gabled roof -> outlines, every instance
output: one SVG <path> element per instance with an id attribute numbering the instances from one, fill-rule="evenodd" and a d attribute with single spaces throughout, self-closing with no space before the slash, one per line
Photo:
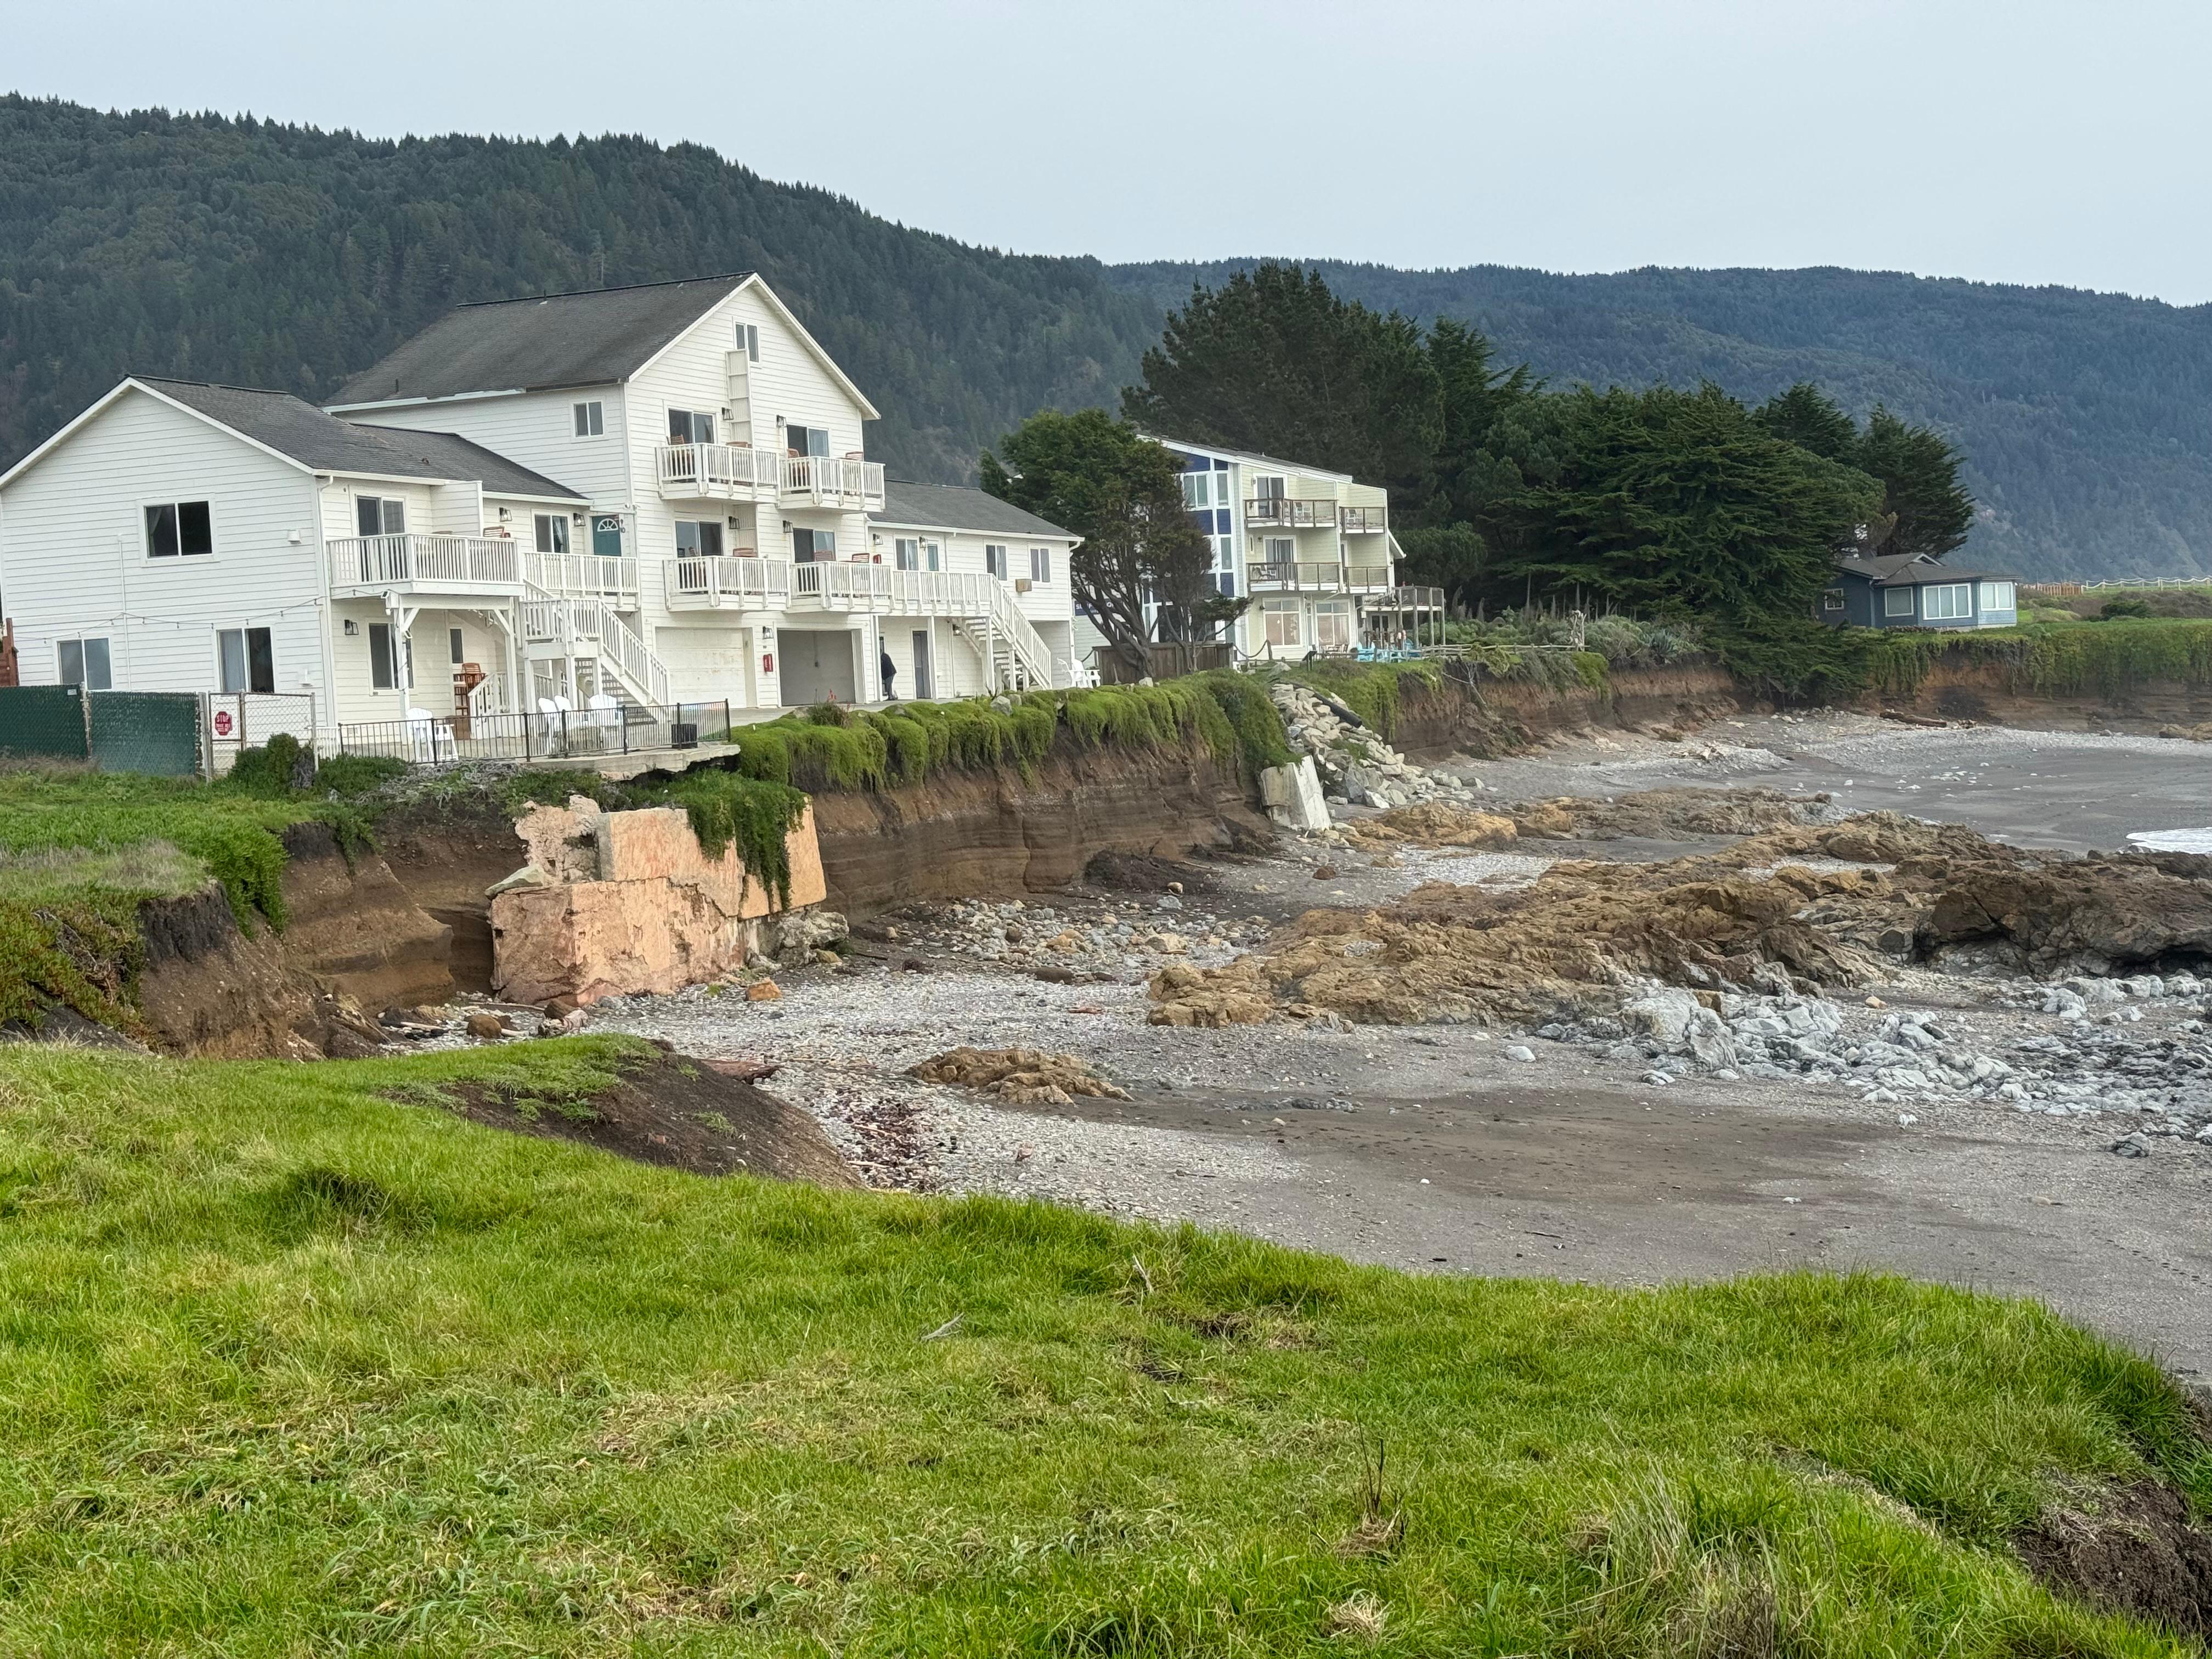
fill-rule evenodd
<path id="1" fill-rule="evenodd" d="M 2018 580 L 2011 573 L 1948 566 L 1925 555 L 1904 555 L 1862 557 L 1838 555 L 1834 562 L 1840 573 L 1862 576 L 1878 587 L 1911 586 L 1968 580 Z"/>
<path id="2" fill-rule="evenodd" d="M 1190 453 L 1200 453 L 1244 463 L 1281 469 L 1309 477 L 1349 483 L 1358 482 L 1350 474 L 1309 463 L 1293 461 L 1255 452 L 1243 452 L 1216 445 L 1194 443 L 1147 432 L 1144 434 L 1169 449 Z"/>
<path id="3" fill-rule="evenodd" d="M 9 482 L 52 450 L 88 420 L 133 388 L 198 416 L 304 471 L 444 481 L 480 480 L 488 493 L 586 503 L 587 497 L 457 434 L 371 427 L 342 420 L 283 392 L 149 376 L 129 376 L 1 477 L 0 483 Z"/>
<path id="4" fill-rule="evenodd" d="M 635 376 L 721 300 L 751 285 L 871 419 L 878 412 L 766 283 L 753 272 L 740 272 L 684 280 L 470 304 L 456 307 L 341 387 L 328 406 L 339 410 L 458 397 L 617 384 Z"/>
<path id="5" fill-rule="evenodd" d="M 885 507 L 868 514 L 871 522 L 880 526 L 1079 539 L 1075 533 L 977 489 L 890 479 L 885 481 Z"/>
<path id="6" fill-rule="evenodd" d="M 740 272 L 711 277 L 471 304 L 456 307 L 405 342 L 376 365 L 349 380 L 331 400 L 331 408 L 435 398 L 471 393 L 546 389 L 616 383 L 630 376 L 716 304 L 743 284 L 751 273 Z"/>

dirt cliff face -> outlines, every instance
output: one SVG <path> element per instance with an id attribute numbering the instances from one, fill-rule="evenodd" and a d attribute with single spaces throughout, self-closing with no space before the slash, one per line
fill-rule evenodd
<path id="1" fill-rule="evenodd" d="M 2110 692 L 2091 690 L 2072 694 L 2041 692 L 2015 687 L 2008 665 L 1990 661 L 1955 661 L 1947 656 L 1936 660 L 1911 697 L 1879 696 L 1863 700 L 1865 708 L 1897 709 L 1945 718 L 2056 729 L 2100 729 L 2116 723 L 2194 726 L 2212 721 L 2212 690 L 2175 681 L 2153 681 Z"/>
<path id="2" fill-rule="evenodd" d="M 1717 665 L 1687 665 L 1676 667 L 1616 671 L 1602 691 L 1581 687 L 1559 691 L 1524 682 L 1482 678 L 1472 685 L 1450 678 L 1437 690 L 1405 696 L 1394 744 L 1415 760 L 1433 760 L 1460 752 L 1486 759 L 1522 750 L 1549 738 L 1590 726 L 1696 726 L 1742 711 L 1748 699 L 1735 681 Z"/>
<path id="3" fill-rule="evenodd" d="M 1272 842 L 1273 831 L 1238 775 L 1209 757 L 1103 750 L 1048 754 L 1031 782 L 1016 776 L 949 773 L 910 787 L 878 793 L 827 793 L 815 797 L 816 823 L 831 906 L 861 915 L 921 899 L 1056 890 L 1076 879 L 1091 858 L 1101 852 L 1146 853 L 1180 858 L 1193 849 Z"/>
<path id="4" fill-rule="evenodd" d="M 349 999 L 372 1014 L 389 1006 L 446 1000 L 454 989 L 447 965 L 452 932 L 415 903 L 380 855 L 365 853 L 348 865 L 326 825 L 303 823 L 286 830 L 288 861 L 282 885 L 289 920 L 281 934 L 261 926 L 243 933 L 219 889 L 143 906 L 139 919 L 146 959 L 137 988 L 142 1013 L 158 1046 L 169 1052 L 220 1058 L 320 1056 L 332 1033 L 337 998 Z"/>

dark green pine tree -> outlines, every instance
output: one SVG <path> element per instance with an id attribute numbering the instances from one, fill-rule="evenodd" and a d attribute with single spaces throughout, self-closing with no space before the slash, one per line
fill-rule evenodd
<path id="1" fill-rule="evenodd" d="M 1853 457 L 1857 466 L 1882 482 L 1884 495 L 1881 512 L 1888 526 L 1881 552 L 1939 557 L 1963 544 L 1974 521 L 1976 502 L 1959 478 L 1963 458 L 1948 440 L 1930 427 L 1910 423 L 1877 404 Z"/>
<path id="2" fill-rule="evenodd" d="M 1758 408 L 1754 417 L 1768 432 L 1830 460 L 1856 465 L 1860 440 L 1858 429 L 1848 414 L 1812 381 L 1798 381 Z"/>

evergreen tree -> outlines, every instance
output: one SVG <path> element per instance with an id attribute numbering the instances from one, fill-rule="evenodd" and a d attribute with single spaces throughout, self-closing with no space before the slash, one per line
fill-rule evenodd
<path id="1" fill-rule="evenodd" d="M 1210 584 L 1211 549 L 1185 507 L 1177 465 L 1171 453 L 1099 409 L 1069 415 L 1048 410 L 1033 416 L 980 458 L 980 477 L 983 489 L 1082 536 L 1069 562 L 1073 596 L 1124 661 L 1142 671 L 1147 641 L 1205 638 L 1215 623 L 1242 608 L 1216 593 Z"/>
<path id="2" fill-rule="evenodd" d="M 1856 465 L 1860 441 L 1858 429 L 1850 416 L 1813 382 L 1800 380 L 1771 398 L 1755 410 L 1755 417 L 1768 432 L 1825 459 Z"/>
<path id="3" fill-rule="evenodd" d="M 1877 404 L 1856 448 L 1855 464 L 1882 483 L 1881 517 L 1887 530 L 1880 550 L 1884 553 L 1940 556 L 1962 545 L 1974 521 L 1975 503 L 1959 479 L 1963 458 L 1942 435 L 1929 427 L 1911 424 Z"/>
<path id="4" fill-rule="evenodd" d="M 1282 456 L 1285 459 L 1343 472 L 1417 501 L 1425 498 L 1443 428 L 1442 389 L 1416 325 L 1397 313 L 1381 314 L 1338 298 L 1319 276 L 1291 265 L 1265 264 L 1214 290 L 1194 288 L 1186 306 L 1166 319 L 1160 343 L 1143 356 L 1143 383 L 1123 391 L 1124 416 L 1163 436 Z"/>

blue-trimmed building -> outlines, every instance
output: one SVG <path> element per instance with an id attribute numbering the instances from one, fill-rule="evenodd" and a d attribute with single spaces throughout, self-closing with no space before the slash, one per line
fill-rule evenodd
<path id="1" fill-rule="evenodd" d="M 1869 628 L 1954 629 L 2008 627 L 2018 623 L 2016 579 L 2007 574 L 1947 566 L 1930 556 L 1838 556 L 1835 584 L 1826 590 L 1816 609 L 1816 617 L 1826 623 Z"/>

